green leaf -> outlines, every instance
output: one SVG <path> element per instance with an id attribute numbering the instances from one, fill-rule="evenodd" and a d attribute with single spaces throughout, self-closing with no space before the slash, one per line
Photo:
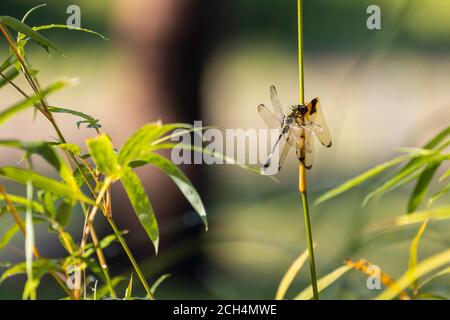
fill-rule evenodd
<path id="1" fill-rule="evenodd" d="M 19 75 L 19 71 L 15 68 L 10 68 L 7 72 L 3 73 L 2 74 L 0 78 L 0 88 L 4 86 L 14 79 Z"/>
<path id="2" fill-rule="evenodd" d="M 170 274 L 165 274 L 161 276 L 153 283 L 153 284 L 151 288 L 151 292 L 155 295 L 156 291 L 159 287 L 161 283 L 163 283 L 166 279 L 170 277 Z"/>
<path id="3" fill-rule="evenodd" d="M 90 153 L 96 165 L 101 172 L 105 174 L 113 180 L 117 179 L 120 175 L 121 170 L 119 165 L 110 140 L 108 136 L 104 134 L 93 138 L 85 140 Z"/>
<path id="4" fill-rule="evenodd" d="M 19 225 L 15 224 L 9 228 L 4 234 L 2 238 L 0 240 L 0 250 L 1 250 L 12 240 L 16 233 L 20 231 Z"/>
<path id="5" fill-rule="evenodd" d="M 25 198 L 20 196 L 9 194 L 8 193 L 8 198 L 11 202 L 15 204 L 26 205 L 28 204 L 28 200 Z M 40 212 L 38 213 L 43 213 L 44 211 L 44 207 L 43 209 L 42 205 L 37 202 L 33 201 L 32 203 L 33 207 L 33 211 Z M 4 201 L 4 195 L 0 193 L 0 200 L 3 201 Z"/>
<path id="6" fill-rule="evenodd" d="M 101 124 L 99 123 L 99 119 L 96 119 L 91 116 L 81 112 L 65 108 L 64 108 L 52 106 L 48 107 L 49 112 L 56 113 L 70 114 L 76 116 L 77 116 L 85 120 L 85 121 L 81 122 L 77 122 L 77 125 L 79 129 L 79 124 L 84 123 L 88 123 L 88 127 L 97 129 L 101 128 Z"/>
<path id="7" fill-rule="evenodd" d="M 43 25 L 34 27 L 32 29 L 36 31 L 39 31 L 51 29 L 66 29 L 70 30 L 79 31 L 92 34 L 100 37 L 105 40 L 109 40 L 105 36 L 95 31 L 89 29 L 83 28 L 74 27 L 63 24 L 51 24 L 47 25 Z"/>
<path id="8" fill-rule="evenodd" d="M 30 106 L 35 104 L 43 98 L 50 94 L 62 89 L 70 84 L 72 84 L 75 82 L 72 80 L 60 80 L 53 83 L 44 89 L 40 92 L 32 96 L 17 103 L 16 104 L 5 109 L 0 112 L 0 124 L 3 124 L 5 122 L 15 114 L 25 109 Z"/>
<path id="9" fill-rule="evenodd" d="M 17 140 L 0 140 L 0 146 L 6 146 L 20 149 L 26 151 L 28 155 L 37 154 L 43 157 L 59 174 L 62 179 L 72 188 L 77 192 L 79 191 L 76 181 L 72 173 L 69 169 L 66 164 L 57 154 L 50 144 L 45 142 L 24 142 Z"/>
<path id="10" fill-rule="evenodd" d="M 428 220 L 425 220 L 420 227 L 417 234 L 411 243 L 409 253 L 409 261 L 408 268 L 409 270 L 413 270 L 417 267 L 418 257 L 418 248 L 419 242 L 424 232 L 428 222 Z M 417 285 L 418 287 L 417 281 L 415 281 L 411 284 L 413 285 L 413 289 L 417 290 Z"/>
<path id="11" fill-rule="evenodd" d="M 307 248 L 292 264 L 281 280 L 277 290 L 275 298 L 276 300 L 280 300 L 284 299 L 286 293 L 297 275 L 300 271 L 304 264 L 308 258 L 309 256 Z"/>
<path id="12" fill-rule="evenodd" d="M 365 198 L 363 202 L 363 207 L 367 204 L 369 200 L 376 196 L 380 196 L 388 191 L 392 190 L 392 187 L 399 184 L 399 182 L 404 180 L 409 176 L 413 174 L 418 170 L 425 165 L 436 164 L 444 160 L 447 156 L 440 154 L 435 155 L 427 156 L 418 158 L 414 163 L 406 168 L 407 169 L 402 170 L 392 178 L 376 189 L 368 194 Z"/>
<path id="13" fill-rule="evenodd" d="M 105 237 L 99 241 L 99 248 L 103 250 L 110 246 L 112 243 L 118 241 L 118 238 L 116 234 L 112 234 Z M 83 257 L 87 258 L 94 253 L 95 253 L 95 249 L 93 245 L 94 244 L 88 244 L 85 246 L 85 250 L 83 256 Z M 123 231 L 119 234 L 123 235 L 127 234 L 127 231 Z"/>
<path id="14" fill-rule="evenodd" d="M 423 146 L 423 149 L 431 150 L 438 146 L 443 141 L 450 135 L 450 126 L 440 132 L 428 142 Z M 403 171 L 407 170 L 412 166 L 414 166 L 419 160 L 420 162 L 420 158 L 415 158 L 410 161 L 403 167 L 401 171 Z"/>
<path id="15" fill-rule="evenodd" d="M 125 295 L 124 300 L 131 300 L 132 296 L 133 280 L 133 274 L 131 274 L 129 282 L 125 292 Z"/>
<path id="16" fill-rule="evenodd" d="M 25 23 L 26 19 L 29 17 L 31 13 L 40 8 L 46 6 L 46 4 L 42 4 L 35 6 L 28 10 L 24 16 L 23 17 L 21 21 L 21 22 Z"/>
<path id="17" fill-rule="evenodd" d="M 122 173 L 121 180 L 133 208 L 140 222 L 153 244 L 157 253 L 158 249 L 159 239 L 159 232 L 156 217 L 147 195 L 138 176 L 129 168 L 125 168 Z"/>
<path id="18" fill-rule="evenodd" d="M 66 151 L 75 156 L 77 156 L 81 153 L 81 149 L 78 145 L 69 143 L 58 143 L 54 145 L 61 149 Z"/>
<path id="19" fill-rule="evenodd" d="M 430 205 L 447 193 L 450 192 L 450 181 L 449 183 L 436 193 L 429 199 L 429 205 Z"/>
<path id="20" fill-rule="evenodd" d="M 410 197 L 408 205 L 408 212 L 412 212 L 415 211 L 425 198 L 431 181 L 437 170 L 440 166 L 442 162 L 437 162 L 435 163 L 429 164 L 423 172 L 418 180 L 416 185 Z"/>
<path id="21" fill-rule="evenodd" d="M 33 261 L 33 273 L 36 278 L 40 278 L 46 273 L 52 270 L 56 271 L 60 271 L 56 261 L 40 258 L 40 259 Z M 7 279 L 13 276 L 26 273 L 26 262 L 20 262 L 11 267 L 4 272 L 0 278 L 0 285 Z"/>
<path id="22" fill-rule="evenodd" d="M 441 182 L 448 178 L 449 176 L 450 178 L 450 169 L 448 169 L 439 179 L 440 183 Z"/>
<path id="23" fill-rule="evenodd" d="M 120 164 L 125 166 L 131 161 L 139 159 L 147 153 L 150 147 L 150 144 L 155 141 L 159 138 L 164 134 L 168 132 L 177 128 L 190 128 L 190 125 L 182 124 L 169 124 L 163 125 L 158 122 L 145 125 L 136 131 L 127 141 L 122 147 L 119 152 L 118 156 L 118 160 Z"/>
<path id="24" fill-rule="evenodd" d="M 13 54 L 10 54 L 8 58 L 0 65 L 0 72 L 2 72 L 9 68 L 9 67 L 14 65 L 17 61 L 17 59 L 16 55 L 12 53 Z"/>
<path id="25" fill-rule="evenodd" d="M 395 298 L 398 294 L 409 286 L 415 281 L 419 278 L 432 271 L 445 265 L 450 263 L 450 249 L 448 249 L 431 257 L 425 260 L 420 263 L 414 268 L 407 271 L 402 277 L 398 279 L 394 285 L 389 287 L 383 292 L 374 299 L 378 300 L 389 300 Z"/>
<path id="26" fill-rule="evenodd" d="M 321 196 L 315 201 L 315 206 L 345 192 L 361 184 L 367 180 L 373 177 L 378 175 L 383 172 L 387 169 L 397 165 L 406 160 L 410 156 L 406 155 L 402 155 L 402 156 L 395 158 L 384 163 L 376 166 L 361 174 L 354 178 L 349 180 L 346 182 L 335 188 L 330 190 Z"/>
<path id="27" fill-rule="evenodd" d="M 133 168 L 133 164 L 140 164 L 141 162 L 148 163 L 157 167 L 163 171 L 170 176 L 170 177 L 179 188 L 180 190 L 189 202 L 199 215 L 205 225 L 207 230 L 207 223 L 206 212 L 200 196 L 190 181 L 182 171 L 176 166 L 166 158 L 158 154 L 154 153 L 150 153 L 135 162 L 131 162 L 130 164 Z"/>
<path id="28" fill-rule="evenodd" d="M 55 220 L 63 227 L 67 227 L 69 224 L 72 214 L 72 210 L 74 205 L 73 202 L 69 201 L 62 201 L 59 205 L 56 214 Z"/>
<path id="29" fill-rule="evenodd" d="M 450 273 L 450 267 L 448 267 L 430 276 L 424 280 L 420 283 L 418 288 L 420 289 L 433 280 L 437 278 L 445 275 L 449 275 Z"/>
<path id="30" fill-rule="evenodd" d="M 345 265 L 338 268 L 332 272 L 323 277 L 318 280 L 317 284 L 319 293 L 328 287 L 336 281 L 347 272 L 352 268 L 349 266 Z M 313 296 L 312 286 L 310 285 L 293 299 L 297 300 L 310 300 Z"/>
<path id="31" fill-rule="evenodd" d="M 25 35 L 44 48 L 48 52 L 50 47 L 51 48 L 59 52 L 60 52 L 56 45 L 45 37 L 40 34 L 24 23 L 17 19 L 9 16 L 0 16 L 0 22 L 17 31 Z"/>
<path id="32" fill-rule="evenodd" d="M 399 216 L 392 220 L 385 222 L 375 224 L 369 227 L 369 230 L 374 231 L 384 230 L 389 228 L 402 226 L 414 224 L 423 222 L 428 219 L 431 220 L 443 220 L 450 219 L 450 205 L 445 207 L 440 207 L 426 210 L 404 215 Z"/>
<path id="33" fill-rule="evenodd" d="M 80 192 L 82 191 L 76 191 L 74 190 L 66 184 L 57 181 L 47 177 L 37 174 L 32 171 L 14 167 L 4 167 L 0 169 L 0 175 L 8 179 L 24 184 L 26 184 L 29 179 L 32 182 L 33 186 L 41 190 L 45 190 L 50 192 L 58 196 L 65 197 L 69 198 L 69 199 L 81 201 L 89 204 L 93 204 L 93 200 L 87 197 Z"/>

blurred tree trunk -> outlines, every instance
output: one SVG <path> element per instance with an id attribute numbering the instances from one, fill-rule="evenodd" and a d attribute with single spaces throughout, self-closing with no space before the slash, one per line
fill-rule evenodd
<path id="1" fill-rule="evenodd" d="M 160 119 L 165 123 L 172 122 L 191 122 L 201 119 L 201 76 L 210 47 L 210 37 L 213 33 L 215 20 L 209 18 L 213 7 L 208 0 L 118 0 L 112 23 L 121 51 L 125 56 L 127 69 L 122 72 L 123 81 L 128 83 L 126 92 L 121 92 L 126 98 L 127 104 L 139 106 L 140 113 L 138 119 L 142 121 L 139 125 Z M 160 229 L 169 231 L 169 218 L 177 227 L 168 234 L 162 234 L 161 241 L 162 247 L 180 237 L 186 236 L 186 232 L 180 232 L 188 228 L 182 224 L 182 214 L 192 210 L 182 195 L 170 179 L 155 169 L 146 168 L 139 171 L 159 221 Z M 150 251 L 150 243 L 142 231 L 123 192 L 116 190 L 117 196 L 113 207 L 114 213 L 122 228 L 126 228 L 132 231 L 128 237 L 133 247 L 146 256 Z M 201 194 L 202 180 L 199 166 L 185 166 L 181 168 L 190 177 Z"/>

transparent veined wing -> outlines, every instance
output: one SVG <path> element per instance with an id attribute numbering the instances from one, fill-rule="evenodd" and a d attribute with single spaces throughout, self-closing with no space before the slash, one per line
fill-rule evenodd
<path id="1" fill-rule="evenodd" d="M 292 146 L 288 142 L 288 133 L 282 134 L 280 134 L 273 146 L 271 152 L 263 166 L 264 169 L 267 173 L 267 169 L 272 169 L 274 165 L 277 165 L 277 171 L 271 173 L 276 173 L 280 170 L 282 163 L 286 157 L 289 149 Z"/>
<path id="2" fill-rule="evenodd" d="M 260 115 L 268 127 L 274 129 L 280 129 L 281 127 L 281 118 L 277 118 L 273 112 L 272 112 L 266 107 L 262 104 L 259 104 L 257 108 Z"/>
<path id="3" fill-rule="evenodd" d="M 296 153 L 299 160 L 304 164 L 307 169 L 311 169 L 313 164 L 314 158 L 314 142 L 312 132 L 309 128 L 307 129 L 303 129 L 296 142 Z"/>
<path id="4" fill-rule="evenodd" d="M 326 123 L 322 110 L 320 103 L 319 98 L 315 98 L 307 104 L 308 113 L 305 119 L 309 122 L 312 129 L 319 140 L 325 147 L 331 147 L 332 144 L 330 132 Z"/>
<path id="5" fill-rule="evenodd" d="M 279 101 L 276 88 L 272 85 L 270 88 L 270 94 L 272 103 L 276 116 L 282 119 L 284 115 L 281 105 L 280 101 Z"/>
<path id="6" fill-rule="evenodd" d="M 288 154 L 290 149 L 294 142 L 292 139 L 292 137 L 290 135 L 286 134 L 283 138 L 284 141 L 281 142 L 280 145 L 281 154 L 279 159 L 278 166 L 278 171 L 280 171 Z"/>

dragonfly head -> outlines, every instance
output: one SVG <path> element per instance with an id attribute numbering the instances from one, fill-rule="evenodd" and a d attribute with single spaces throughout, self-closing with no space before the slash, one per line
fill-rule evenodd
<path id="1" fill-rule="evenodd" d="M 307 109 L 306 105 L 300 104 L 298 105 L 292 106 L 291 108 L 296 111 L 300 113 L 300 115 L 305 116 L 308 111 L 308 107 Z"/>

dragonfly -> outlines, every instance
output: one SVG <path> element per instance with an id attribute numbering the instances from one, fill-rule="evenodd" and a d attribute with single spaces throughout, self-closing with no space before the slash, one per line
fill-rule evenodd
<path id="1" fill-rule="evenodd" d="M 270 88 L 270 96 L 274 112 L 270 111 L 265 105 L 261 104 L 257 107 L 259 113 L 267 126 L 273 129 L 279 129 L 280 133 L 265 164 L 263 165 L 264 169 L 271 167 L 278 146 L 281 151 L 278 162 L 278 171 L 280 171 L 283 163 L 286 158 L 291 147 L 295 147 L 297 158 L 307 169 L 311 169 L 314 161 L 314 144 L 313 135 L 315 135 L 323 146 L 328 148 L 332 146 L 330 132 L 326 124 L 324 116 L 320 105 L 319 98 L 316 97 L 306 104 L 302 104 L 292 105 L 285 114 L 278 98 L 276 87 L 272 85 Z"/>

